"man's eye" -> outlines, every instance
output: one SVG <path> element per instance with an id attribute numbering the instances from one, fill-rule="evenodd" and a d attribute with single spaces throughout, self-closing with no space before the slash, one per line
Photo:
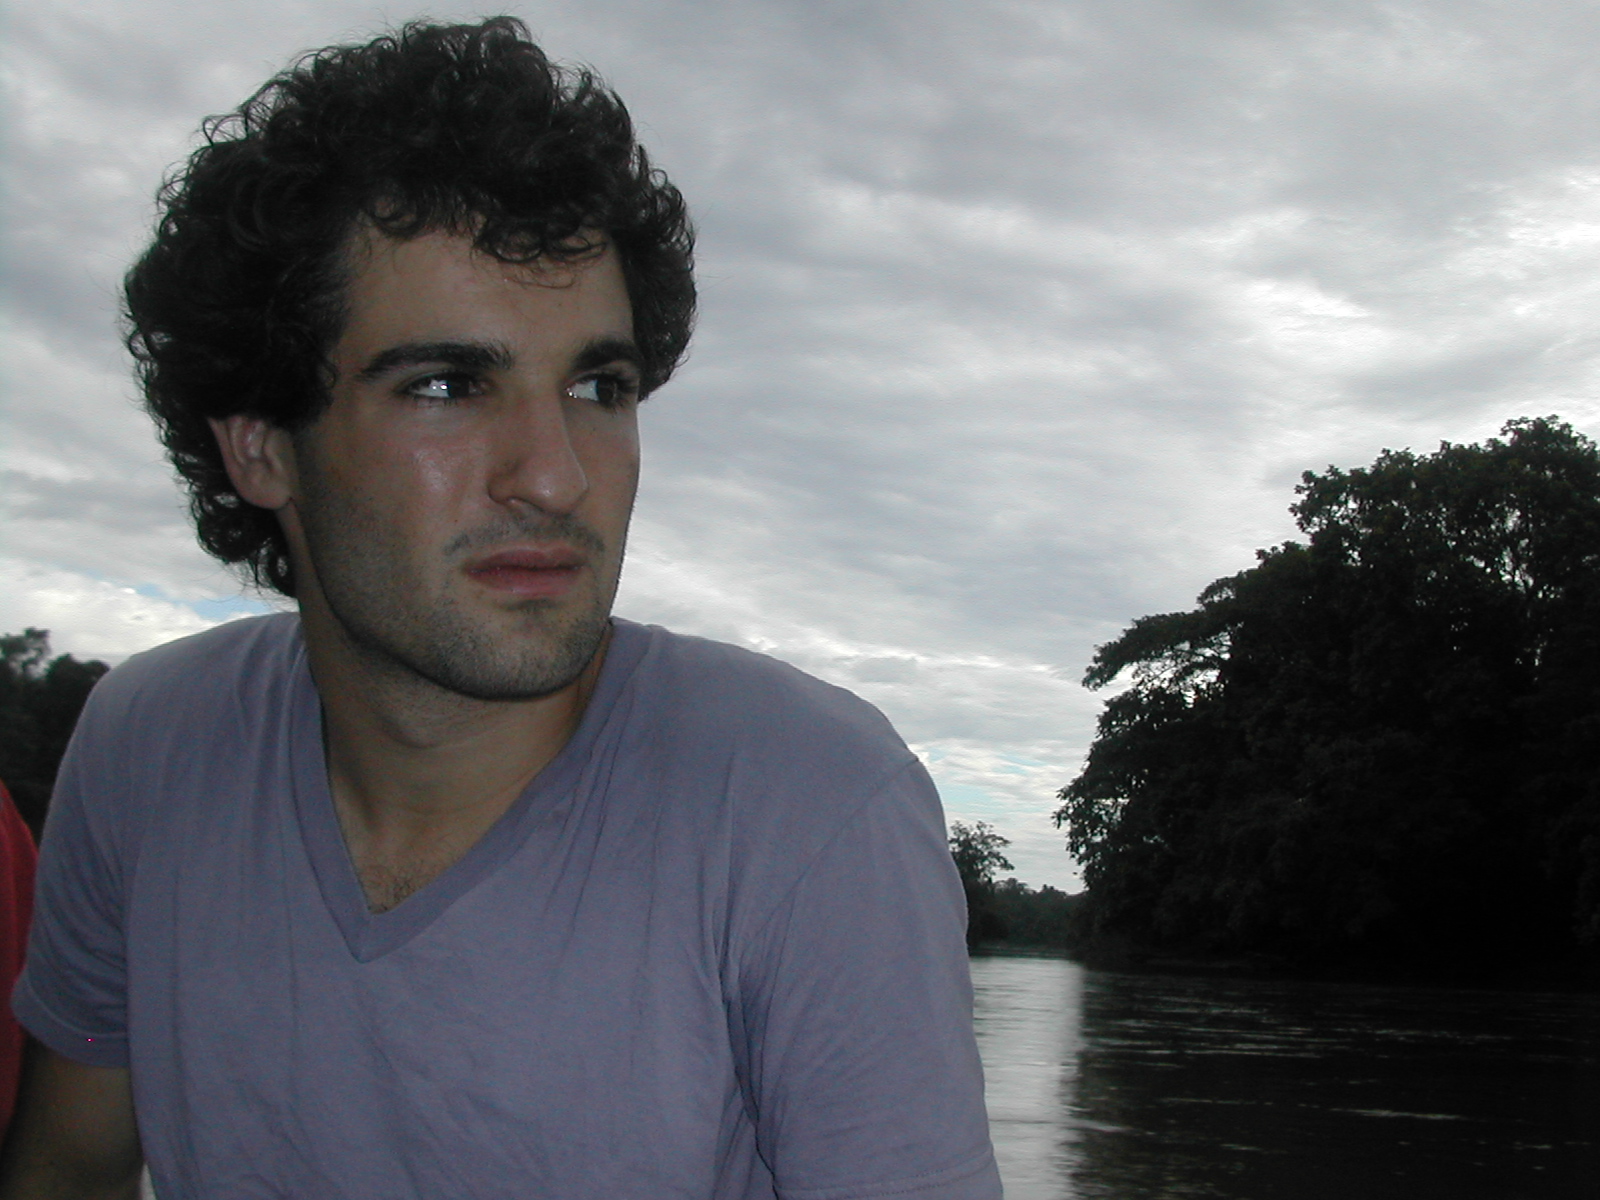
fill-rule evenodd
<path id="1" fill-rule="evenodd" d="M 637 384 L 631 380 L 615 374 L 597 374 L 580 379 L 567 387 L 567 394 L 575 399 L 595 404 L 603 408 L 611 409 L 623 406 L 635 399 L 637 395 Z"/>
<path id="2" fill-rule="evenodd" d="M 406 394 L 419 399 L 439 401 L 456 401 L 478 394 L 481 390 L 481 381 L 469 374 L 458 372 L 443 372 L 420 378 L 406 385 L 404 390 Z"/>

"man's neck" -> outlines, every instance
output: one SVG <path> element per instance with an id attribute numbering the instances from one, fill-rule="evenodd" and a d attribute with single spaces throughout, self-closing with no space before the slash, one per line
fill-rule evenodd
<path id="1" fill-rule="evenodd" d="M 373 911 L 384 911 L 436 877 L 466 853 L 567 743 L 582 718 L 610 641 L 610 632 L 581 676 L 559 691 L 529 700 L 503 701 L 479 700 L 449 691 L 398 666 L 377 661 L 351 644 L 327 613 L 305 606 L 302 621 L 311 669 L 322 703 L 329 784 L 345 841 Z"/>

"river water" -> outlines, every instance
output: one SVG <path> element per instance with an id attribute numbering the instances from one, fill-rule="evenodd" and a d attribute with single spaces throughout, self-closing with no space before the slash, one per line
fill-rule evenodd
<path id="1" fill-rule="evenodd" d="M 1059 958 L 987 957 L 972 960 L 978 1038 L 985 1065 L 993 1137 L 1009 1200 L 1593 1200 L 1600 1198 L 1600 997 L 1120 974 L 1090 970 Z"/>

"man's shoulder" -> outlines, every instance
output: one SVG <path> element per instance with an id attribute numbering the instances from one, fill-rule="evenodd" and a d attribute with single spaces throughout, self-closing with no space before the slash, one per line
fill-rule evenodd
<path id="1" fill-rule="evenodd" d="M 260 695 L 273 683 L 286 678 L 300 649 L 299 618 L 293 613 L 282 613 L 233 620 L 196 634 L 177 639 L 132 656 L 108 673 L 96 686 L 89 702 L 94 710 L 127 712 L 139 708 L 171 709 L 176 706 L 206 706 L 243 690 Z"/>
<path id="2" fill-rule="evenodd" d="M 297 618 L 289 614 L 237 620 L 136 654 L 104 676 L 92 689 L 64 758 L 52 809 L 66 796 L 69 808 L 80 804 L 93 822 L 116 828 L 129 838 L 153 808 L 174 813 L 183 811 L 184 799 L 213 795 L 212 789 L 194 783 L 208 769 L 239 778 L 249 745 L 272 737 L 283 723 L 272 716 L 282 712 L 300 647 Z"/>
<path id="3" fill-rule="evenodd" d="M 657 626 L 633 626 L 649 638 L 646 652 L 651 686 L 662 688 L 664 700 L 685 711 L 713 714 L 725 725 L 770 727 L 774 719 L 789 727 L 816 725 L 856 727 L 865 736 L 900 740 L 881 711 L 849 690 L 824 681 L 784 661 L 758 651 L 702 637 L 673 632 Z"/>
<path id="4" fill-rule="evenodd" d="M 874 706 L 848 690 L 815 677 L 790 664 L 754 650 L 651 626 L 632 626 L 635 635 L 648 639 L 642 661 L 641 696 L 680 743 L 736 754 L 745 759 L 769 759 L 824 773 L 832 770 L 894 772 L 914 759 L 887 718 Z"/>

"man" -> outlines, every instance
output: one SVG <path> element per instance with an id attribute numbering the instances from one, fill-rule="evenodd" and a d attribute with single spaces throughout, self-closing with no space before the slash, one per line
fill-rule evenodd
<path id="1" fill-rule="evenodd" d="M 693 306 L 689 230 L 680 196 L 646 161 L 620 102 L 587 74 L 554 70 L 515 20 L 469 26 L 410 25 L 394 36 L 309 57 L 222 121 L 165 193 L 157 239 L 128 277 L 129 346 L 208 549 L 296 599 L 300 613 L 238 622 L 131 659 L 96 689 L 64 766 L 44 844 L 34 939 L 13 1007 L 40 1044 L 6 1162 L 4 1196 L 131 1196 L 143 1161 L 162 1197 L 382 1198 L 996 1196 L 962 949 L 962 903 L 931 782 L 880 715 L 853 697 L 758 655 L 610 618 L 638 470 L 637 401 L 666 381 L 686 347 Z"/>

